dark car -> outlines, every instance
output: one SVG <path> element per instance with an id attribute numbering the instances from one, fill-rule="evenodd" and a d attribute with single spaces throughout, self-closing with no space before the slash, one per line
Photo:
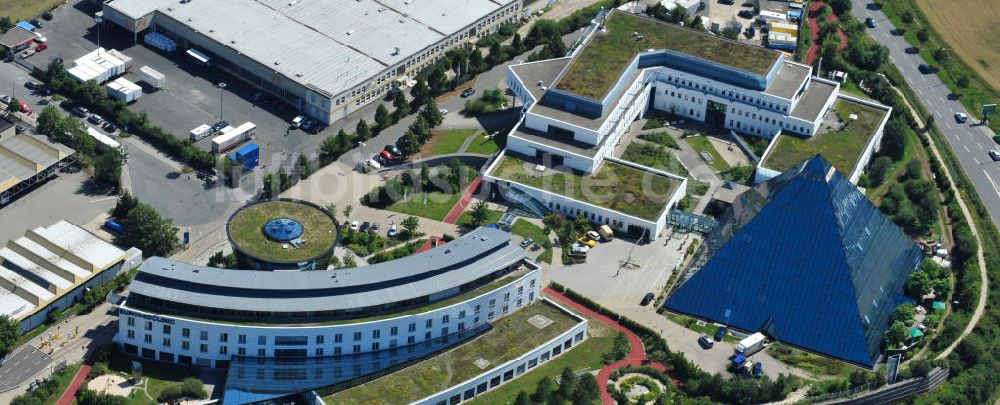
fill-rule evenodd
<path id="1" fill-rule="evenodd" d="M 53 14 L 50 12 L 47 11 L 42 14 L 42 18 L 47 21 L 51 21 L 53 18 Z"/>
<path id="2" fill-rule="evenodd" d="M 869 17 L 867 19 L 866 17 L 865 24 L 870 28 L 875 28 L 876 26 L 875 20 L 873 18 Z"/>
<path id="3" fill-rule="evenodd" d="M 753 373 L 753 377 L 757 379 L 759 379 L 763 377 L 763 366 L 761 362 L 757 362 L 754 364 Z"/>
<path id="4" fill-rule="evenodd" d="M 228 121 L 222 120 L 221 120 L 213 124 L 211 128 L 215 132 L 221 131 L 221 130 L 229 125 Z"/>
<path id="5" fill-rule="evenodd" d="M 27 81 L 24 86 L 28 89 L 33 90 L 34 90 L 42 87 L 43 86 L 39 83 L 35 81 Z"/>
<path id="6" fill-rule="evenodd" d="M 722 341 L 728 331 L 728 328 L 724 326 L 719 326 L 721 327 L 718 327 L 714 335 L 714 340 L 717 341 Z"/>
<path id="7" fill-rule="evenodd" d="M 929 74 L 934 72 L 934 70 L 930 65 L 924 64 L 918 65 L 918 69 L 921 73 L 925 74 Z"/>
<path id="8" fill-rule="evenodd" d="M 993 161 L 1000 161 L 1000 151 L 993 149 L 994 150 L 990 150 L 989 155 Z"/>
<path id="9" fill-rule="evenodd" d="M 96 114 L 92 114 L 86 118 L 88 121 L 95 125 L 102 125 L 104 122 L 103 118 L 100 115 Z"/>
<path id="10" fill-rule="evenodd" d="M 640 303 L 641 306 L 645 306 L 649 304 L 655 299 L 655 295 L 652 293 L 647 293 L 643 298 Z"/>
<path id="11" fill-rule="evenodd" d="M 368 232 L 371 225 L 370 222 L 364 221 L 366 222 L 363 222 L 358 230 L 360 232 Z"/>
<path id="12" fill-rule="evenodd" d="M 102 126 L 102 127 L 106 132 L 111 133 L 115 132 L 117 130 L 117 126 L 113 123 L 109 121 L 106 121 Z"/>
<path id="13" fill-rule="evenodd" d="M 714 345 L 714 341 L 710 340 L 712 339 L 705 335 L 699 337 L 698 342 L 704 349 L 710 349 L 715 346 Z"/>
<path id="14" fill-rule="evenodd" d="M 744 9 L 739 11 L 738 14 L 739 17 L 747 19 L 752 19 L 754 16 L 754 12 L 751 10 Z"/>
<path id="15" fill-rule="evenodd" d="M 387 144 L 386 146 L 385 144 L 384 150 L 388 151 L 391 155 L 395 156 L 399 156 L 401 155 L 400 151 L 397 146 L 391 144 Z"/>
<path id="16" fill-rule="evenodd" d="M 476 92 L 475 88 L 470 88 L 472 87 L 468 88 L 461 93 L 461 97 L 464 98 L 466 98 L 471 96 L 476 93 Z"/>
<path id="17" fill-rule="evenodd" d="M 85 118 L 89 116 L 89 111 L 86 107 L 78 106 L 73 108 L 73 113 L 78 116 L 82 118 Z"/>
<path id="18" fill-rule="evenodd" d="M 18 125 L 15 125 L 15 133 L 19 134 L 27 131 L 27 128 L 24 126 L 20 124 L 16 124 Z"/>

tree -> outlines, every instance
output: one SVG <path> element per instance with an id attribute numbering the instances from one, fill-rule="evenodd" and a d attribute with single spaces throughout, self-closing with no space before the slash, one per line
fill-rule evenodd
<path id="1" fill-rule="evenodd" d="M 478 74 L 487 70 L 488 66 L 482 55 L 481 51 L 477 48 L 471 51 L 469 55 L 467 66 L 468 74 L 471 76 Z"/>
<path id="2" fill-rule="evenodd" d="M 376 111 L 375 116 L 376 128 L 380 130 L 387 127 L 392 123 L 390 122 L 391 118 L 389 112 L 385 105 L 380 103 Z M 398 94 L 402 94 L 400 91 Z"/>
<path id="3" fill-rule="evenodd" d="M 372 137 L 371 131 L 368 125 L 364 119 L 360 119 L 356 127 L 356 135 L 359 141 L 364 141 Z"/>
<path id="4" fill-rule="evenodd" d="M 827 3 L 832 9 L 833 13 L 839 16 L 851 10 L 851 0 L 828 0 Z"/>
<path id="5" fill-rule="evenodd" d="M 531 405 L 531 401 L 528 395 L 525 391 L 521 390 L 518 394 L 515 400 L 515 405 Z"/>
<path id="6" fill-rule="evenodd" d="M 738 40 L 739 35 L 739 31 L 733 26 L 726 26 L 720 33 L 722 37 L 732 40 Z"/>
<path id="7" fill-rule="evenodd" d="M 903 23 L 907 24 L 911 24 L 914 20 L 914 16 L 911 10 L 905 10 L 901 15 L 901 19 Z"/>
<path id="8" fill-rule="evenodd" d="M 20 323 L 18 320 L 7 314 L 0 314 L 0 354 L 5 353 L 12 349 L 17 341 L 20 337 Z"/>
<path id="9" fill-rule="evenodd" d="M 123 221 L 126 228 L 124 239 L 126 244 L 139 248 L 147 256 L 164 256 L 173 250 L 178 243 L 177 228 L 173 226 L 172 220 L 162 217 L 152 206 L 140 202 L 130 211 Z"/>
<path id="10" fill-rule="evenodd" d="M 406 115 L 410 113 L 410 105 L 406 98 L 404 94 L 400 91 L 393 94 L 393 100 L 392 102 L 395 109 L 397 110 L 401 117 Z"/>
<path id="11" fill-rule="evenodd" d="M 418 138 L 411 130 L 407 130 L 401 138 L 398 144 L 401 154 L 406 157 L 412 156 L 420 151 L 421 144 Z"/>
<path id="12" fill-rule="evenodd" d="M 13 96 L 12 96 L 10 102 L 7 107 L 8 111 L 13 112 L 22 112 L 20 106 L 20 100 Z"/>
<path id="13" fill-rule="evenodd" d="M 321 166 L 325 166 L 336 160 L 342 153 L 337 137 L 331 135 L 325 138 L 318 147 L 318 158 Z"/>
<path id="14" fill-rule="evenodd" d="M 297 161 L 297 168 L 300 180 L 303 180 L 307 178 L 314 172 L 314 168 L 312 167 L 311 163 L 308 158 L 305 154 L 300 154 Z"/>
<path id="15" fill-rule="evenodd" d="M 88 80 L 79 87 L 76 93 L 78 97 L 78 101 L 82 104 L 89 106 L 97 105 L 97 102 L 107 98 L 107 94 L 104 89 L 95 80 Z"/>
<path id="16" fill-rule="evenodd" d="M 447 79 L 443 68 L 438 65 L 431 71 L 428 77 L 428 86 L 432 95 L 438 95 L 445 92 L 447 89 Z"/>
<path id="17" fill-rule="evenodd" d="M 887 340 L 890 347 L 897 347 L 905 341 L 907 332 L 906 325 L 903 324 L 903 322 L 897 320 L 892 323 L 886 334 Z"/>
<path id="18" fill-rule="evenodd" d="M 62 118 L 61 114 L 52 106 L 47 106 L 42 109 L 37 118 L 37 123 L 36 130 L 40 133 L 51 137 L 55 135 L 60 125 Z"/>
<path id="19" fill-rule="evenodd" d="M 430 183 L 431 178 L 429 165 L 426 163 L 422 163 L 420 171 L 420 182 L 421 188 L 426 188 Z"/>
<path id="20" fill-rule="evenodd" d="M 408 130 L 412 131 L 417 137 L 421 144 L 425 143 L 431 136 L 430 126 L 427 120 L 422 116 L 418 116 L 416 120 L 408 127 Z"/>
<path id="21" fill-rule="evenodd" d="M 913 297 L 918 299 L 931 291 L 932 285 L 932 281 L 928 273 L 924 271 L 916 271 L 911 274 L 905 285 L 905 290 L 908 296 Z"/>
<path id="22" fill-rule="evenodd" d="M 352 204 L 348 204 L 344 207 L 343 212 L 345 220 L 346 221 L 349 219 L 350 215 L 353 210 L 353 206 Z"/>
<path id="23" fill-rule="evenodd" d="M 927 42 L 929 39 L 929 33 L 927 29 L 923 28 L 918 31 L 916 35 L 919 41 L 923 43 L 923 42 Z"/>
<path id="24" fill-rule="evenodd" d="M 490 211 L 487 203 L 483 200 L 478 200 L 472 207 L 471 213 L 472 219 L 471 226 L 476 227 L 481 226 L 488 218 Z"/>
<path id="25" fill-rule="evenodd" d="M 401 221 L 401 225 L 408 233 L 412 235 L 418 229 L 419 225 L 419 219 L 414 216 L 409 216 Z"/>
<path id="26" fill-rule="evenodd" d="M 894 161 L 899 161 L 903 157 L 906 145 L 906 132 L 908 128 L 904 119 L 900 117 L 896 117 L 889 120 L 884 130 L 884 138 L 882 143 L 881 152 L 884 156 L 888 156 Z"/>
<path id="27" fill-rule="evenodd" d="M 503 55 L 501 50 L 500 43 L 494 42 L 489 48 L 489 52 L 485 59 L 486 63 L 491 67 L 496 65 L 500 63 L 503 59 Z"/>
<path id="28" fill-rule="evenodd" d="M 123 159 L 121 149 L 115 148 L 109 148 L 108 150 L 96 157 L 93 164 L 94 168 L 94 178 L 99 182 L 110 186 L 116 190 L 120 187 L 120 183 Z"/>
<path id="29" fill-rule="evenodd" d="M 945 63 L 948 61 L 949 57 L 949 53 L 947 49 L 945 48 L 942 48 L 938 49 L 933 52 L 933 59 L 941 63 Z"/>
<path id="30" fill-rule="evenodd" d="M 122 195 L 120 195 L 113 211 L 112 212 L 112 216 L 119 219 L 124 219 L 132 209 L 136 207 L 139 203 L 138 199 L 133 196 L 126 190 Z"/>
<path id="31" fill-rule="evenodd" d="M 893 315 L 893 319 L 901 321 L 907 325 L 912 324 L 916 314 L 915 307 L 914 303 L 906 303 L 898 306 L 895 310 Z"/>
<path id="32" fill-rule="evenodd" d="M 416 83 L 411 90 L 410 93 L 412 100 L 412 105 L 419 106 L 424 104 L 430 97 L 430 88 L 429 90 L 426 80 L 418 79 Z"/>
<path id="33" fill-rule="evenodd" d="M 556 396 L 564 401 L 569 400 L 577 387 L 577 381 L 576 376 L 569 367 L 565 367 L 561 372 L 558 390 L 557 388 Z"/>
<path id="34" fill-rule="evenodd" d="M 886 156 L 880 156 L 874 160 L 870 166 L 868 175 L 869 181 L 872 186 L 879 186 L 885 181 L 885 177 L 892 168 L 892 160 Z"/>
<path id="35" fill-rule="evenodd" d="M 961 75 L 957 77 L 956 81 L 956 85 L 961 88 L 966 88 L 968 87 L 970 83 L 969 78 L 967 75 Z"/>
<path id="36" fill-rule="evenodd" d="M 536 403 L 544 404 L 549 402 L 552 392 L 554 388 L 553 383 L 549 377 L 545 375 L 539 382 L 533 395 L 532 396 L 532 400 Z"/>
<path id="37" fill-rule="evenodd" d="M 430 127 L 436 127 L 442 124 L 444 117 L 441 113 L 440 109 L 435 99 L 430 99 L 424 107 L 421 112 L 421 116 L 425 119 Z"/>

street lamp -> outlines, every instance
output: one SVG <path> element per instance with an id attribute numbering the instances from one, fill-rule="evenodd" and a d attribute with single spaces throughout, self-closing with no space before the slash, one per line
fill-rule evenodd
<path id="1" fill-rule="evenodd" d="M 94 20 L 97 25 L 97 33 L 98 43 L 99 49 L 101 46 L 101 38 L 100 40 L 101 32 L 101 28 L 103 20 L 103 18 L 99 16 L 98 16 L 94 18 Z"/>
<path id="2" fill-rule="evenodd" d="M 219 120 L 222 121 L 223 119 L 223 99 L 224 91 L 227 85 L 225 82 L 219 82 L 217 86 L 220 88 L 220 111 Z"/>

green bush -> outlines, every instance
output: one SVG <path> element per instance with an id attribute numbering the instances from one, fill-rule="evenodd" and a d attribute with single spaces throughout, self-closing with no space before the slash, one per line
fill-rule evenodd
<path id="1" fill-rule="evenodd" d="M 206 399 L 208 395 L 204 388 L 203 382 L 196 378 L 192 377 L 189 377 L 182 380 L 180 387 L 181 392 L 186 398 Z"/>
<path id="2" fill-rule="evenodd" d="M 157 401 L 162 403 L 184 398 L 181 386 L 176 384 L 172 384 L 163 388 L 157 398 Z"/>

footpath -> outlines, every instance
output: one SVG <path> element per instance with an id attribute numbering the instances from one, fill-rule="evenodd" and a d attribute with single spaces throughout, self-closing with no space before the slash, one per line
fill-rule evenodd
<path id="1" fill-rule="evenodd" d="M 547 286 L 543 291 L 544 294 L 575 310 L 612 328 L 625 334 L 630 346 L 630 352 L 625 358 L 605 366 L 598 372 L 597 379 L 600 388 L 602 404 L 609 405 L 615 404 L 614 400 L 607 391 L 607 385 L 611 374 L 618 369 L 628 366 L 640 366 L 649 365 L 662 372 L 670 370 L 664 365 L 658 362 L 652 362 L 648 359 L 644 347 L 638 337 L 630 330 L 619 323 L 604 315 L 598 313 L 590 309 Z"/>

